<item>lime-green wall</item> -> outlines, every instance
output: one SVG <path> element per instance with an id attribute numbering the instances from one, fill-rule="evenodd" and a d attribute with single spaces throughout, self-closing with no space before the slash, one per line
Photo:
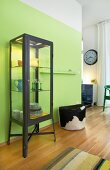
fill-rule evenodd
<path id="1" fill-rule="evenodd" d="M 7 140 L 8 127 L 9 119 L 9 40 L 23 33 L 26 33 L 52 41 L 54 42 L 54 70 L 61 70 L 66 71 L 69 69 L 73 70 L 78 74 L 74 75 L 68 75 L 54 74 L 54 109 L 55 121 L 59 120 L 58 119 L 58 107 L 62 105 L 66 105 L 73 104 L 80 102 L 81 90 L 81 37 L 81 33 L 50 17 L 24 4 L 17 0 L 10 0 L 12 1 L 5 0 L 1 0 L 0 3 L 0 60 L 0 142 L 3 142 Z M 14 126 L 13 130 L 18 129 L 18 126 Z"/>

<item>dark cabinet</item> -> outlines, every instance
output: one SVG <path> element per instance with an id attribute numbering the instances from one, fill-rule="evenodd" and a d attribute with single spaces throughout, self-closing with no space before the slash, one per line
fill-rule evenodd
<path id="1" fill-rule="evenodd" d="M 93 101 L 93 85 L 91 84 L 82 84 L 82 103 L 85 105 L 92 105 Z"/>
<path id="2" fill-rule="evenodd" d="M 54 123 L 53 114 L 53 42 L 33 36 L 26 34 L 24 34 L 20 36 L 15 38 L 10 41 L 10 119 L 9 132 L 8 143 L 10 143 L 10 137 L 14 136 L 18 136 L 22 135 L 23 137 L 23 157 L 27 157 L 28 142 L 30 139 L 32 135 L 49 134 L 53 134 L 54 136 L 54 141 L 56 140 L 55 135 Z M 39 132 L 39 123 L 48 120 L 51 119 L 52 121 L 53 131 L 51 132 L 47 132 L 43 133 Z M 22 126 L 23 129 L 22 134 L 12 134 L 11 131 L 11 125 L 12 121 Z M 34 125 L 34 128 L 31 134 L 28 131 L 28 127 L 32 125 Z"/>

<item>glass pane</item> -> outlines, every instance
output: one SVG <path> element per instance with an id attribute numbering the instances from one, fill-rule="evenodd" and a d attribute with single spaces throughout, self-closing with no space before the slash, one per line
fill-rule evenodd
<path id="1" fill-rule="evenodd" d="M 22 78 L 22 42 L 15 41 L 11 43 L 11 89 L 12 105 L 12 116 L 13 118 L 18 120 L 22 120 L 23 116 L 23 110 L 22 112 L 23 108 L 22 103 L 23 103 L 22 98 L 23 85 Z M 21 38 L 20 40 L 22 40 Z"/>
<path id="2" fill-rule="evenodd" d="M 36 42 L 30 41 L 30 119 L 34 119 L 36 118 L 50 113 L 50 47 L 42 44 L 38 42 Z"/>

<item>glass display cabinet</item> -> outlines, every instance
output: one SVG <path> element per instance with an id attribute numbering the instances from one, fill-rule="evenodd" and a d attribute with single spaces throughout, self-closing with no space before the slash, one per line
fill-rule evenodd
<path id="1" fill-rule="evenodd" d="M 26 34 L 24 34 L 20 36 L 15 38 L 10 41 L 10 121 L 9 128 L 8 145 L 10 142 L 10 137 L 23 135 L 23 157 L 27 156 L 28 145 L 28 141 L 29 141 L 32 135 L 49 134 L 53 134 L 54 136 L 54 141 L 56 140 L 55 133 L 53 114 L 53 43 L 50 41 L 36 37 Z M 49 132 L 39 132 L 39 123 L 48 120 L 52 120 L 52 124 L 53 130 Z M 12 122 L 14 122 L 22 126 L 23 131 L 19 134 L 15 134 L 11 133 L 11 126 Z M 31 133 L 29 133 L 28 128 L 30 126 L 34 127 L 33 128 Z"/>

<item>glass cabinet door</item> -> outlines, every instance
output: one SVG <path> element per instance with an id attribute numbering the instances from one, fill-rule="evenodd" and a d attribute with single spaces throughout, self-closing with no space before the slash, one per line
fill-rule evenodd
<path id="1" fill-rule="evenodd" d="M 29 74 L 30 80 L 30 88 L 29 86 L 30 91 L 29 96 L 30 94 L 30 107 L 29 105 L 30 111 L 30 119 L 34 119 L 50 114 L 50 46 L 49 46 L 37 41 L 30 40 L 29 43 L 29 60 L 30 70 Z"/>
<path id="2" fill-rule="evenodd" d="M 22 122 L 22 121 L 28 124 L 28 120 L 31 120 L 48 115 L 53 112 L 52 111 L 52 86 L 51 82 L 52 78 L 51 70 L 52 66 L 51 61 L 51 48 L 50 41 L 48 44 L 47 41 L 42 42 L 42 39 L 39 40 L 39 38 L 26 35 L 25 35 L 11 40 L 11 57 L 11 108 L 12 118 L 18 120 Z"/>
<path id="3" fill-rule="evenodd" d="M 9 42 L 11 43 L 11 57 L 10 55 L 11 59 L 10 66 L 11 66 L 11 70 L 10 74 L 11 78 L 10 82 L 11 86 L 11 92 L 10 90 L 11 96 L 11 108 L 12 118 L 16 120 L 22 121 L 23 117 L 23 87 L 22 70 L 22 38 L 18 39 L 20 40 L 14 40 L 13 42 Z"/>

